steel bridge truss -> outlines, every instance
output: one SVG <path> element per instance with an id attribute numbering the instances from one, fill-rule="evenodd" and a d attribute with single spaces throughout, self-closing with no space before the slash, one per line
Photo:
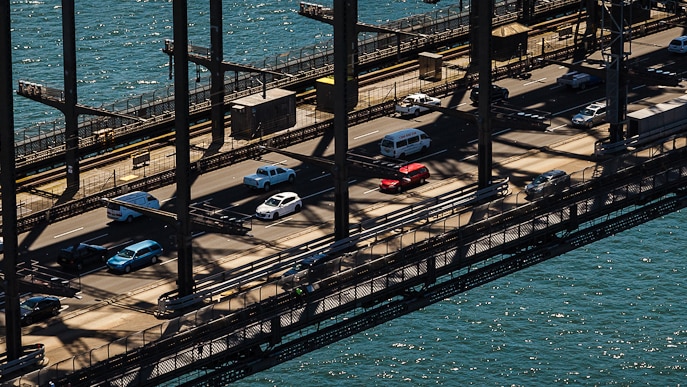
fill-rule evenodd
<path id="1" fill-rule="evenodd" d="M 300 286 L 306 291 L 300 297 L 276 281 L 236 295 L 231 301 L 212 305 L 172 320 L 158 327 L 26 375 L 22 379 L 42 384 L 49 380 L 72 384 L 108 382 L 118 385 L 153 385 L 172 380 L 179 384 L 192 385 L 221 384 L 237 380 L 436 302 L 677 210 L 687 207 L 687 147 L 675 148 L 675 143 L 667 142 L 651 149 L 615 158 L 572 175 L 571 185 L 559 195 L 517 206 L 507 203 L 508 197 L 441 217 L 411 231 L 390 230 L 389 237 L 376 244 L 365 245 L 353 254 L 327 263 L 324 270 L 309 276 Z M 472 219 L 456 227 L 461 216 Z M 319 276 L 329 270 L 332 274 Z"/>

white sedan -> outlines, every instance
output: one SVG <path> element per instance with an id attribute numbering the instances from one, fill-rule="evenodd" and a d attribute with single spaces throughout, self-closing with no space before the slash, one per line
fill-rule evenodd
<path id="1" fill-rule="evenodd" d="M 263 203 L 257 207 L 255 217 L 262 219 L 270 219 L 275 220 L 282 216 L 292 213 L 296 213 L 300 211 L 302 207 L 302 201 L 296 193 L 292 192 L 284 192 L 273 195 Z"/>

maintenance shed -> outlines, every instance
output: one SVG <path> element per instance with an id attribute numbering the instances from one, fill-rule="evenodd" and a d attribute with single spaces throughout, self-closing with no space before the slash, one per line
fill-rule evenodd
<path id="1" fill-rule="evenodd" d="M 257 138 L 292 127 L 296 124 L 296 93 L 292 91 L 281 89 L 267 89 L 264 93 L 256 94 L 235 100 L 231 105 L 231 133 L 234 138 L 241 139 L 250 139 Z"/>

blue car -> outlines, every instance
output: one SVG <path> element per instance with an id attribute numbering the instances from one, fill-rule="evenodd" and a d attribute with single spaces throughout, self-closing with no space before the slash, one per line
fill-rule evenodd
<path id="1" fill-rule="evenodd" d="M 120 251 L 114 256 L 107 261 L 108 268 L 114 271 L 129 273 L 133 269 L 141 267 L 149 264 L 153 264 L 157 262 L 158 257 L 162 255 L 163 250 L 160 244 L 152 240 L 146 240 L 141 242 L 136 243 L 125 248 Z"/>

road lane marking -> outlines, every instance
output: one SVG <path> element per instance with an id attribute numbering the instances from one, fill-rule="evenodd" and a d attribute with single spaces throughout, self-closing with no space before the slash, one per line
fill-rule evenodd
<path id="1" fill-rule="evenodd" d="M 60 238 L 60 237 L 71 234 L 72 233 L 80 231 L 84 229 L 84 227 L 79 227 L 79 228 L 69 231 L 68 231 L 64 233 L 53 236 L 54 239 Z"/>
<path id="2" fill-rule="evenodd" d="M 355 140 L 366 137 L 370 135 L 376 134 L 380 131 L 376 130 L 375 131 L 358 136 L 354 137 L 353 139 Z"/>
<path id="3" fill-rule="evenodd" d="M 535 84 L 540 83 L 547 79 L 545 76 L 544 78 L 542 78 L 528 82 L 525 83 L 524 86 L 528 86 L 532 84 Z"/>
<path id="4" fill-rule="evenodd" d="M 321 175 L 317 177 L 310 179 L 310 181 L 315 181 L 326 177 L 330 177 L 331 175 L 330 173 L 326 173 L 326 174 Z"/>
<path id="5" fill-rule="evenodd" d="M 270 228 L 270 227 L 278 225 L 286 222 L 294 218 L 292 217 L 287 217 L 289 218 L 284 218 L 276 222 L 274 222 L 264 227 L 266 228 Z"/>

